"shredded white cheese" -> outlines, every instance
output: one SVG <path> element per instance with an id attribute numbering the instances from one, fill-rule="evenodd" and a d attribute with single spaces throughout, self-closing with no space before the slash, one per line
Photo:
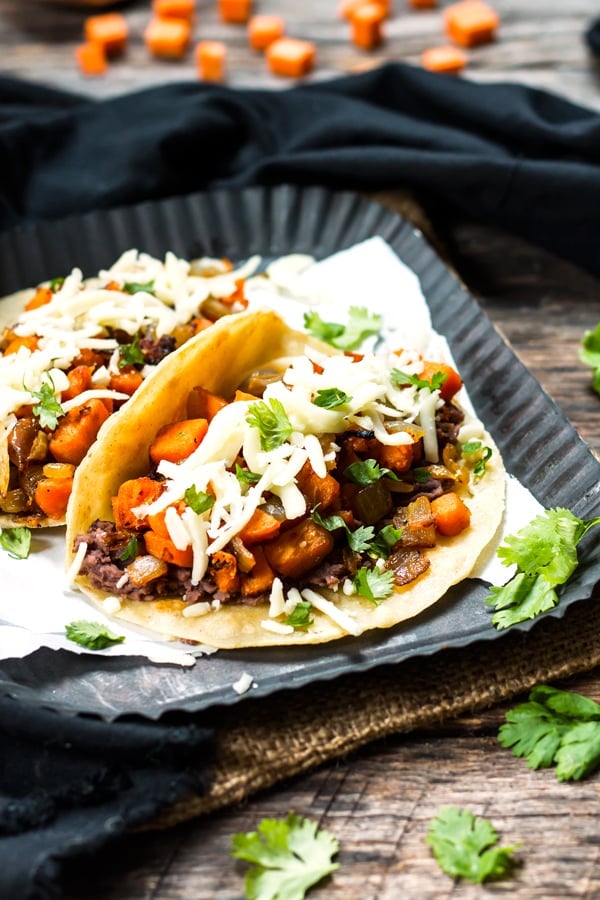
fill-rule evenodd
<path id="1" fill-rule="evenodd" d="M 294 628 L 292 625 L 288 625 L 269 618 L 261 621 L 260 627 L 267 631 L 280 635 L 288 635 L 294 633 Z"/>
<path id="2" fill-rule="evenodd" d="M 88 544 L 82 541 L 79 545 L 71 563 L 68 568 L 65 574 L 65 584 L 67 588 L 76 588 L 77 586 L 75 582 L 88 549 Z"/>
<path id="3" fill-rule="evenodd" d="M 243 672 L 239 679 L 232 685 L 234 691 L 238 694 L 243 694 L 247 692 L 253 685 L 253 676 L 246 672 Z"/>
<path id="4" fill-rule="evenodd" d="M 310 601 L 314 607 L 328 617 L 344 631 L 357 637 L 362 631 L 361 626 L 347 614 L 342 611 L 333 603 L 325 598 L 320 594 L 310 589 L 305 589 L 301 591 L 303 599 Z"/>

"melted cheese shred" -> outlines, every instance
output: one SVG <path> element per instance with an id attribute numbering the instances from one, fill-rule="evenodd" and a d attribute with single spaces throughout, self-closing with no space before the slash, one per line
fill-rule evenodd
<path id="1" fill-rule="evenodd" d="M 366 355 L 358 361 L 344 355 L 328 356 L 308 346 L 304 355 L 290 358 L 282 379 L 267 386 L 262 401 L 239 400 L 224 406 L 212 419 L 205 437 L 193 453 L 179 464 L 161 460 L 157 471 L 166 479 L 164 492 L 152 503 L 138 506 L 134 512 L 140 517 L 168 510 L 165 522 L 174 544 L 180 549 L 193 548 L 192 584 L 198 584 L 206 572 L 211 554 L 223 549 L 250 520 L 269 492 L 281 499 L 287 519 L 295 519 L 307 513 L 306 500 L 296 484 L 297 475 L 308 460 L 317 475 L 323 478 L 327 471 L 327 460 L 335 459 L 335 435 L 357 428 L 372 430 L 382 444 L 405 445 L 413 443 L 415 426 L 424 436 L 426 457 L 431 461 L 437 460 L 438 452 L 435 428 L 435 411 L 443 403 L 438 392 L 409 384 L 400 388 L 393 384 L 393 370 L 400 369 L 408 374 L 418 373 L 423 366 L 419 358 L 404 354 L 401 358 L 388 350 Z M 262 449 L 260 431 L 252 422 L 258 406 L 278 401 L 284 408 L 291 431 L 274 449 Z M 212 508 L 198 514 L 188 505 L 181 515 L 174 509 L 190 488 L 213 495 Z M 231 469 L 240 456 L 259 480 L 250 486 L 241 482 Z M 327 409 L 315 403 L 323 393 L 342 389 L 346 397 L 341 405 Z M 282 597 L 275 587 L 271 599 L 271 610 L 281 609 Z M 342 626 L 351 632 L 351 622 Z"/>

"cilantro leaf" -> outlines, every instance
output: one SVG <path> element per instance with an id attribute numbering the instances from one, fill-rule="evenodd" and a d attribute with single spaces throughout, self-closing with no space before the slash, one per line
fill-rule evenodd
<path id="1" fill-rule="evenodd" d="M 345 469 L 343 474 L 348 480 L 353 482 L 362 486 L 366 486 L 375 483 L 385 476 L 394 480 L 399 480 L 395 473 L 389 469 L 380 466 L 375 459 L 367 459 L 365 460 L 359 460 L 353 463 Z"/>
<path id="2" fill-rule="evenodd" d="M 62 287 L 65 281 L 65 278 L 61 276 L 53 278 L 49 282 L 49 287 L 52 292 L 55 293 Z"/>
<path id="3" fill-rule="evenodd" d="M 268 402 L 262 400 L 250 404 L 249 411 L 246 421 L 250 426 L 258 429 L 260 436 L 260 443 L 262 450 L 269 451 L 277 448 L 287 441 L 292 433 L 292 427 L 284 407 L 280 400 L 271 397 Z"/>
<path id="4" fill-rule="evenodd" d="M 427 389 L 432 392 L 441 389 L 448 377 L 448 374 L 441 371 L 437 371 L 432 375 L 431 380 L 422 379 L 418 376 L 405 373 L 398 369 L 393 369 L 390 375 L 390 380 L 394 385 L 399 386 L 412 385 L 419 389 Z"/>
<path id="5" fill-rule="evenodd" d="M 579 351 L 579 357 L 582 362 L 592 368 L 592 385 L 594 390 L 600 394 L 600 323 L 598 323 L 594 330 L 586 331 L 583 337 Z"/>
<path id="6" fill-rule="evenodd" d="M 306 600 L 301 600 L 296 605 L 291 613 L 287 617 L 285 620 L 285 624 L 290 625 L 297 629 L 306 628 L 313 624 L 313 619 L 310 613 L 311 613 L 312 603 Z"/>
<path id="7" fill-rule="evenodd" d="M 505 565 L 515 564 L 518 572 L 502 587 L 492 587 L 485 603 L 497 610 L 491 621 L 500 629 L 532 618 L 553 608 L 560 600 L 555 586 L 564 584 L 573 573 L 578 565 L 577 545 L 589 529 L 600 523 L 600 517 L 586 521 L 578 518 L 566 508 L 553 508 L 537 516 L 516 534 L 507 537 L 496 553 Z"/>
<path id="8" fill-rule="evenodd" d="M 54 382 L 49 374 L 46 374 L 46 379 L 42 383 L 39 391 L 30 391 L 31 395 L 40 401 L 38 404 L 33 406 L 33 412 L 39 419 L 41 428 L 46 428 L 53 430 L 57 427 L 59 418 L 64 415 L 64 410 L 57 398 L 55 392 Z"/>
<path id="9" fill-rule="evenodd" d="M 197 490 L 194 484 L 185 491 L 184 497 L 187 504 L 196 514 L 200 515 L 213 507 L 216 498 L 211 494 Z"/>
<path id="10" fill-rule="evenodd" d="M 461 452 L 467 463 L 473 467 L 473 473 L 476 479 L 482 478 L 485 473 L 487 464 L 492 455 L 492 451 L 490 447 L 484 446 L 480 440 L 471 440 L 462 445 Z"/>
<path id="11" fill-rule="evenodd" d="M 91 621 L 82 620 L 78 620 L 66 625 L 65 632 L 68 639 L 90 650 L 100 650 L 125 641 L 125 636 L 116 635 L 100 623 Z"/>
<path id="12" fill-rule="evenodd" d="M 339 868 L 339 864 L 331 861 L 339 849 L 339 841 L 325 829 L 318 830 L 317 823 L 289 812 L 284 820 L 264 818 L 255 832 L 236 833 L 232 839 L 232 856 L 253 864 L 244 878 L 247 900 L 302 900 L 308 889 Z"/>
<path id="13" fill-rule="evenodd" d="M 394 575 L 392 571 L 381 571 L 376 568 L 361 567 L 357 570 L 354 580 L 354 585 L 357 592 L 369 600 L 377 606 L 380 599 L 385 599 L 393 593 Z"/>
<path id="14" fill-rule="evenodd" d="M 241 484 L 255 484 L 259 482 L 261 477 L 260 473 L 255 473 L 243 468 L 236 462 L 235 473 L 236 477 Z"/>
<path id="15" fill-rule="evenodd" d="M 138 548 L 138 541 L 137 536 L 133 535 L 125 547 L 119 558 L 122 561 L 127 561 L 133 559 L 137 556 Z"/>
<path id="16" fill-rule="evenodd" d="M 353 398 L 338 388 L 331 388 L 329 389 L 319 389 L 315 397 L 312 402 L 317 406 L 321 408 L 334 409 L 349 402 Z"/>
<path id="17" fill-rule="evenodd" d="M 312 311 L 304 313 L 304 326 L 313 336 L 341 350 L 354 350 L 369 336 L 379 334 L 383 323 L 382 315 L 376 313 L 372 313 L 365 307 L 350 306 L 349 310 L 348 321 L 346 325 L 323 321 L 317 312 Z"/>
<path id="18" fill-rule="evenodd" d="M 476 817 L 469 810 L 448 806 L 440 811 L 430 824 L 426 840 L 443 871 L 454 878 L 465 878 L 479 885 L 489 879 L 498 879 L 510 872 L 514 864 L 512 855 L 516 847 L 494 847 L 498 840 L 497 834 L 490 821 L 482 817 Z"/>
<path id="19" fill-rule="evenodd" d="M 29 556 L 31 543 L 31 533 L 30 528 L 19 526 L 0 530 L 0 547 L 9 553 L 10 557 L 16 559 L 25 559 Z"/>
<path id="20" fill-rule="evenodd" d="M 145 365 L 145 357 L 140 347 L 138 334 L 136 334 L 130 344 L 119 344 L 119 353 L 118 368 L 124 368 L 130 365 Z"/>
<path id="21" fill-rule="evenodd" d="M 387 559 L 390 555 L 392 549 L 402 536 L 402 530 L 394 527 L 390 524 L 383 527 L 372 541 L 368 549 L 369 555 L 375 558 L 380 558 Z"/>
<path id="22" fill-rule="evenodd" d="M 142 292 L 152 294 L 154 293 L 154 280 L 150 280 L 144 283 L 134 282 L 127 282 L 123 284 L 122 289 L 123 292 L 133 295 Z"/>
<path id="23" fill-rule="evenodd" d="M 560 690 L 541 684 L 531 691 L 527 702 L 519 705 L 506 714 L 506 723 L 500 727 L 498 738 L 501 746 L 510 749 L 515 756 L 525 758 L 530 768 L 536 769 L 556 765 L 556 775 L 559 781 L 578 780 L 587 776 L 600 766 L 600 704 L 579 694 Z"/>
<path id="24" fill-rule="evenodd" d="M 334 531 L 340 528 L 345 529 L 348 545 L 354 552 L 363 552 L 369 549 L 370 543 L 374 536 L 374 530 L 373 526 L 360 526 L 352 532 L 342 517 L 338 515 L 334 515 L 327 517 L 322 517 L 316 506 L 311 512 L 311 516 L 317 524 L 329 531 Z"/>

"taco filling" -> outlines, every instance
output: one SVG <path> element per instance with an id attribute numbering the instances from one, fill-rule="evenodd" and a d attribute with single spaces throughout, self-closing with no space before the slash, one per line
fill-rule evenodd
<path id="1" fill-rule="evenodd" d="M 227 260 L 200 259 L 190 263 L 167 253 L 164 262 L 134 250 L 124 253 L 115 264 L 92 280 L 84 280 L 80 269 L 40 286 L 30 295 L 4 299 L 0 308 L 6 326 L 0 336 L 0 526 L 62 524 L 72 487 L 73 475 L 109 415 L 121 406 L 168 354 L 222 316 L 245 309 L 244 276 L 255 268 L 255 260 L 235 272 Z"/>
<path id="2" fill-rule="evenodd" d="M 455 397 L 462 384 L 459 374 L 446 363 L 425 360 L 413 351 L 331 355 L 307 345 L 302 354 L 268 361 L 243 379 L 234 391 L 222 396 L 196 385 L 186 396 L 185 417 L 162 425 L 149 443 L 147 472 L 123 481 L 111 498 L 113 518 L 97 517 L 86 531 L 73 535 L 74 566 L 92 594 L 110 598 L 115 610 L 127 610 L 124 617 L 150 624 L 153 614 L 131 612 L 146 607 L 171 617 L 160 628 L 192 639 L 196 622 L 204 640 L 211 643 L 211 621 L 232 619 L 229 638 L 212 631 L 215 646 L 243 646 L 289 638 L 291 642 L 312 642 L 393 624 L 439 598 L 451 583 L 464 577 L 493 533 L 502 513 L 501 462 L 479 423 L 468 422 Z M 411 590 L 422 581 L 427 585 L 416 607 L 411 609 Z M 469 551 L 452 552 L 462 541 Z M 476 506 L 476 521 L 472 523 L 471 505 Z"/>

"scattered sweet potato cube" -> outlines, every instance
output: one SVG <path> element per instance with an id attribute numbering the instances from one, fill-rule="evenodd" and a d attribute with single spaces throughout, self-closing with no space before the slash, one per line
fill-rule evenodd
<path id="1" fill-rule="evenodd" d="M 75 57 L 80 71 L 83 75 L 91 77 L 102 75 L 107 71 L 107 59 L 103 47 L 99 44 L 92 42 L 85 42 L 75 48 Z"/>
<path id="2" fill-rule="evenodd" d="M 470 47 L 489 42 L 493 40 L 500 21 L 498 14 L 486 3 L 481 0 L 463 0 L 446 8 L 443 13 L 445 29 L 447 34 L 455 44 L 465 47 Z"/>
<path id="3" fill-rule="evenodd" d="M 466 54 L 462 50 L 455 46 L 451 45 L 444 45 L 425 50 L 421 56 L 421 63 L 424 68 L 430 71 L 451 74 L 457 74 L 465 67 L 467 60 Z"/>
<path id="4" fill-rule="evenodd" d="M 309 73 L 313 69 L 316 53 L 316 48 L 313 42 L 287 37 L 283 37 L 269 45 L 266 51 L 267 64 L 272 73 L 280 76 L 294 78 L 301 77 Z"/>
<path id="5" fill-rule="evenodd" d="M 165 19 L 155 16 L 150 21 L 144 33 L 144 40 L 150 52 L 155 56 L 165 58 L 179 59 L 184 56 L 188 48 L 191 31 L 190 23 L 181 19 Z"/>
<path id="6" fill-rule="evenodd" d="M 264 51 L 269 45 L 283 36 L 285 31 L 285 24 L 283 18 L 277 15 L 260 14 L 251 17 L 248 23 L 248 38 L 250 46 L 257 51 Z"/>
<path id="7" fill-rule="evenodd" d="M 199 42 L 196 46 L 195 51 L 195 59 L 199 77 L 203 80 L 217 82 L 223 81 L 225 77 L 226 59 L 227 52 L 225 44 L 219 41 L 204 40 Z"/>
<path id="8" fill-rule="evenodd" d="M 86 17 L 84 24 L 84 32 L 86 43 L 95 43 L 102 47 L 106 55 L 116 55 L 125 49 L 128 38 L 128 26 L 123 14 L 113 12 Z"/>
<path id="9" fill-rule="evenodd" d="M 350 20 L 353 14 L 359 7 L 376 1 L 383 9 L 386 17 L 390 16 L 392 9 L 392 0 L 341 0 L 338 7 L 338 17 Z"/>
<path id="10" fill-rule="evenodd" d="M 252 13 L 252 0 L 219 0 L 218 4 L 219 14 L 223 22 L 230 23 L 247 23 Z"/>
<path id="11" fill-rule="evenodd" d="M 194 16 L 196 8 L 196 0 L 153 0 L 152 7 L 154 14 L 162 18 L 168 18 L 183 19 L 191 22 Z"/>
<path id="12" fill-rule="evenodd" d="M 382 6 L 377 2 L 370 2 L 359 5 L 352 13 L 350 19 L 352 31 L 352 42 L 361 49 L 370 50 L 378 46 L 383 41 L 382 24 L 385 18 L 385 12 Z"/>

